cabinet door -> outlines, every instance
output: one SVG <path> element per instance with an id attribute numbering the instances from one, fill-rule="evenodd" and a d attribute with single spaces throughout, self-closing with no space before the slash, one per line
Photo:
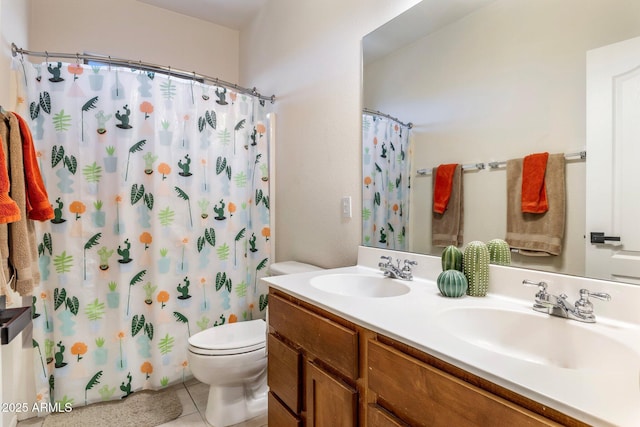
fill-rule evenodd
<path id="1" fill-rule="evenodd" d="M 358 404 L 357 391 L 338 379 L 335 378 L 311 362 L 307 362 L 306 367 L 306 427 L 357 427 L 357 414 Z"/>
<path id="2" fill-rule="evenodd" d="M 271 391 L 292 411 L 297 414 L 301 412 L 302 376 L 302 359 L 300 353 L 287 345 L 281 341 L 272 334 L 268 335 L 268 384 Z"/>
<path id="3" fill-rule="evenodd" d="M 369 404 L 367 412 L 367 427 L 409 427 L 409 425 L 407 424 L 376 404 Z"/>
<path id="4" fill-rule="evenodd" d="M 268 397 L 268 426 L 287 427 L 300 427 L 301 423 L 298 417 L 291 413 L 284 404 L 282 404 L 272 392 L 269 392 Z"/>

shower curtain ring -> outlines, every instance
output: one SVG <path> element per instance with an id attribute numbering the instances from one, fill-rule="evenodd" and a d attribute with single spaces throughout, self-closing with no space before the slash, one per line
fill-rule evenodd
<path id="1" fill-rule="evenodd" d="M 79 53 L 76 53 L 76 65 L 79 65 L 80 63 Z"/>
<path id="2" fill-rule="evenodd" d="M 111 72 L 111 57 L 109 54 L 108 59 L 108 71 Z"/>
<path id="3" fill-rule="evenodd" d="M 45 55 L 47 67 L 49 64 L 49 56 L 48 51 L 45 51 Z"/>

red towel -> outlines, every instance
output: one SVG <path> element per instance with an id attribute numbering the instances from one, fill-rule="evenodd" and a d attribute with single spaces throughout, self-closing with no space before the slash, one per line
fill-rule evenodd
<path id="1" fill-rule="evenodd" d="M 24 171 L 25 177 L 27 208 L 27 215 L 29 219 L 41 221 L 45 221 L 54 218 L 54 214 L 40 171 L 33 142 L 32 136 L 26 121 L 17 114 L 13 113 L 19 123 L 22 140 Z"/>
<path id="2" fill-rule="evenodd" d="M 548 152 L 527 155 L 523 160 L 522 185 L 521 209 L 523 213 L 545 213 L 548 209 L 548 204 L 545 181 L 545 177 L 547 162 L 549 156 Z"/>
<path id="3" fill-rule="evenodd" d="M 0 224 L 5 224 L 15 222 L 20 220 L 21 216 L 20 210 L 16 202 L 9 196 L 10 188 L 10 182 L 8 172 L 6 159 L 1 138 L 0 139 Z"/>
<path id="4" fill-rule="evenodd" d="M 451 194 L 454 173 L 458 164 L 442 164 L 437 167 L 435 179 L 435 186 L 433 196 L 433 208 L 434 212 L 442 214 L 446 210 Z"/>

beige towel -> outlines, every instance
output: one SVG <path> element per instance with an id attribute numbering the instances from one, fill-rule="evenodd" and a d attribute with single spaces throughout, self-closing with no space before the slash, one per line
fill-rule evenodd
<path id="1" fill-rule="evenodd" d="M 432 210 L 432 246 L 447 246 L 451 245 L 458 246 L 462 246 L 463 240 L 463 187 L 462 166 L 458 165 L 454 171 L 451 195 L 445 213 L 439 214 Z M 432 188 L 435 188 L 435 180 L 437 167 L 434 167 L 432 175 Z"/>
<path id="2" fill-rule="evenodd" d="M 7 162 L 11 187 L 10 196 L 17 203 L 21 213 L 21 220 L 12 223 L 0 225 L 0 253 L 5 276 L 7 280 L 16 275 L 11 284 L 12 288 L 22 296 L 31 295 L 34 287 L 39 284 L 40 276 L 38 265 L 38 256 L 34 222 L 28 219 L 27 212 L 27 196 L 25 182 L 22 144 L 22 140 L 18 119 L 12 114 L 0 114 L 0 133 Z"/>
<path id="3" fill-rule="evenodd" d="M 552 154 L 548 159 L 545 180 L 549 208 L 547 212 L 539 214 L 529 213 L 523 213 L 521 209 L 522 179 L 522 159 L 515 159 L 507 161 L 507 229 L 506 240 L 512 249 L 518 249 L 521 254 L 531 256 L 548 256 L 561 254 L 565 225 L 565 207 L 566 203 L 565 190 L 565 158 L 563 154 Z"/>

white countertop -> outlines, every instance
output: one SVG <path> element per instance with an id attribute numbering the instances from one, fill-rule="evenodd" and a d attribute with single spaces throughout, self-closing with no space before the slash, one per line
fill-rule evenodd
<path id="1" fill-rule="evenodd" d="M 435 281 L 418 277 L 411 281 L 402 281 L 412 289 L 409 293 L 395 297 L 373 298 L 340 296 L 311 286 L 310 279 L 320 275 L 337 273 L 383 275 L 377 268 L 358 265 L 349 267 L 282 276 L 267 277 L 263 279 L 269 285 L 344 318 L 354 323 L 409 345 L 582 421 L 597 426 L 640 426 L 640 361 L 631 369 L 603 363 L 601 369 L 570 369 L 533 362 L 502 354 L 474 344 L 451 334 L 438 319 L 438 315 L 447 310 L 471 308 L 498 308 L 542 316 L 541 321 L 558 322 L 576 322 L 579 327 L 591 328 L 595 332 L 600 332 L 620 344 L 630 348 L 640 355 L 640 326 L 636 323 L 598 317 L 596 324 L 584 324 L 572 320 L 552 318 L 545 314 L 533 312 L 532 308 L 534 289 L 529 289 L 530 301 L 490 292 L 485 298 L 464 296 L 460 298 L 446 298 L 440 295 Z M 557 342 L 559 346 L 581 344 L 570 342 Z M 437 276 L 440 271 L 432 272 L 424 276 Z M 432 259 L 425 264 L 435 265 Z"/>

